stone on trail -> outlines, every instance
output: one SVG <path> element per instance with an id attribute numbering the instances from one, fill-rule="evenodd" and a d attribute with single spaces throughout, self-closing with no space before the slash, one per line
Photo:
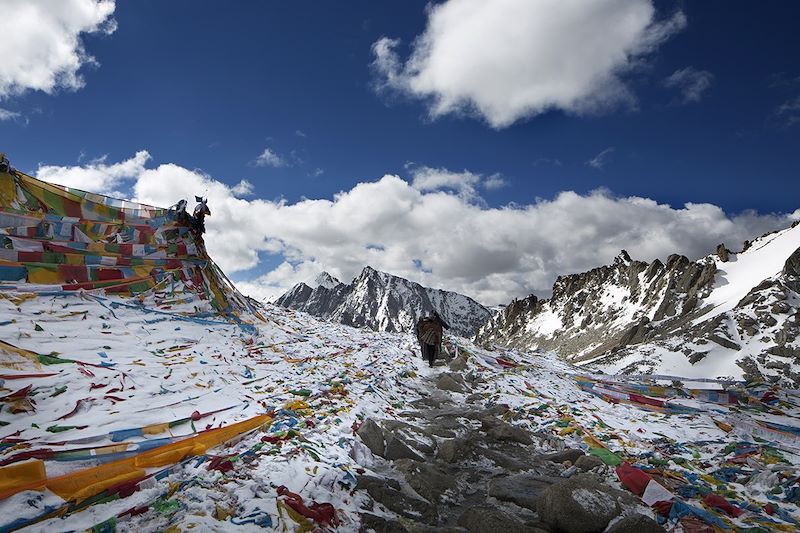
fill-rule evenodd
<path id="1" fill-rule="evenodd" d="M 425 458 L 414 450 L 400 438 L 395 435 L 390 435 L 388 436 L 383 456 L 384 458 L 389 460 L 408 459 L 424 462 Z"/>
<path id="2" fill-rule="evenodd" d="M 512 502 L 520 506 L 536 512 L 536 502 L 541 492 L 560 479 L 545 476 L 523 473 L 494 479 L 490 480 L 488 486 L 488 494 L 493 497 L 499 500 Z"/>
<path id="3" fill-rule="evenodd" d="M 603 531 L 609 523 L 622 512 L 621 500 L 626 494 L 602 484 L 594 477 L 588 474 L 579 474 L 549 486 L 540 493 L 536 507 L 540 519 L 552 529 L 565 533 L 598 533 Z"/>
<path id="4" fill-rule="evenodd" d="M 466 446 L 466 440 L 459 438 L 455 438 L 451 439 L 447 439 L 440 442 L 437 451 L 436 455 L 438 459 L 447 463 L 453 463 L 462 456 Z"/>
<path id="5" fill-rule="evenodd" d="M 561 451 L 543 455 L 542 459 L 556 463 L 562 463 L 569 462 L 574 465 L 577 460 L 585 455 L 583 451 L 576 449 L 568 448 Z"/>
<path id="6" fill-rule="evenodd" d="M 428 502 L 418 498 L 409 496 L 402 492 L 400 485 L 396 480 L 365 475 L 359 475 L 357 479 L 356 489 L 365 490 L 374 501 L 379 503 L 391 511 L 405 517 L 429 522 L 436 520 L 436 512 L 433 506 Z"/>
<path id="7" fill-rule="evenodd" d="M 666 533 L 665 528 L 660 525 L 650 517 L 638 513 L 623 517 L 611 524 L 604 533 Z"/>
<path id="8" fill-rule="evenodd" d="M 433 465 L 408 459 L 400 459 L 394 462 L 396 470 L 402 473 L 409 485 L 421 496 L 430 502 L 435 504 L 447 490 L 455 488 L 455 482 L 452 477 L 443 472 Z"/>
<path id="9" fill-rule="evenodd" d="M 385 445 L 383 431 L 379 425 L 374 420 L 367 418 L 362 424 L 357 433 L 357 434 L 374 455 L 384 456 Z"/>
<path id="10" fill-rule="evenodd" d="M 482 429 L 487 435 L 488 439 L 499 441 L 508 441 L 517 442 L 523 444 L 533 444 L 532 438 L 525 430 L 511 425 L 505 422 L 490 417 L 486 417 L 481 420 L 482 424 Z"/>
<path id="11" fill-rule="evenodd" d="M 473 507 L 466 510 L 458 517 L 458 524 L 471 533 L 493 533 L 502 532 L 507 533 L 516 532 L 535 533 L 536 529 L 528 527 L 518 519 L 492 507 Z"/>
<path id="12" fill-rule="evenodd" d="M 466 391 L 463 378 L 458 373 L 443 373 L 438 376 L 436 383 L 436 387 L 442 390 L 446 390 L 451 392 L 462 393 Z"/>
<path id="13" fill-rule="evenodd" d="M 363 513 L 360 515 L 361 521 L 361 526 L 360 531 L 373 531 L 376 533 L 408 533 L 408 530 L 396 520 L 388 519 L 384 517 L 370 513 Z"/>
<path id="14" fill-rule="evenodd" d="M 593 455 L 582 455 L 575 460 L 574 465 L 580 470 L 584 472 L 591 470 L 595 468 L 604 464 L 599 458 Z"/>

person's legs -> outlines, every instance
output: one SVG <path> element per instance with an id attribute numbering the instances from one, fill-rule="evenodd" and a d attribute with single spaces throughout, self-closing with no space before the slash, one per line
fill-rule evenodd
<path id="1" fill-rule="evenodd" d="M 436 349 L 435 345 L 427 344 L 425 346 L 425 354 L 430 366 L 433 368 L 436 357 Z"/>

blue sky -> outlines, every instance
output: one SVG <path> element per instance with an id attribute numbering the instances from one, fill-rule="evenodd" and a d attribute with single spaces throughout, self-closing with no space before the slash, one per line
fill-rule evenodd
<path id="1" fill-rule="evenodd" d="M 737 237 L 789 219 L 736 219 L 743 210 L 756 210 L 760 215 L 793 213 L 800 205 L 800 149 L 800 38 L 795 30 L 800 7 L 788 2 L 719 2 L 655 3 L 650 29 L 660 23 L 667 34 L 645 52 L 633 53 L 614 74 L 614 103 L 588 109 L 582 104 L 533 104 L 501 125 L 467 101 L 440 113 L 432 110 L 443 89 L 419 89 L 420 76 L 400 71 L 401 83 L 390 83 L 390 64 L 376 65 L 375 44 L 385 37 L 399 40 L 390 49 L 403 70 L 414 50 L 414 40 L 428 31 L 435 9 L 417 1 L 281 2 L 141 1 L 103 4 L 114 12 L 73 28 L 75 38 L 96 61 L 76 69 L 83 83 L 38 84 L 11 79 L 15 88 L 1 93 L 0 148 L 8 153 L 15 167 L 36 174 L 43 165 L 64 169 L 111 165 L 131 159 L 139 149 L 149 152 L 148 169 L 171 164 L 229 186 L 248 181 L 247 201 L 282 199 L 291 207 L 307 199 L 333 199 L 335 194 L 393 173 L 409 182 L 431 169 L 474 176 L 471 192 L 447 178 L 421 192 L 456 196 L 473 209 L 486 211 L 556 200 L 563 191 L 573 191 L 584 199 L 600 187 L 610 199 L 645 197 L 680 213 L 686 203 L 713 203 L 728 226 L 708 238 Z M 582 262 L 523 261 L 511 268 L 518 275 L 537 267 L 548 275 L 495 282 L 506 287 L 495 292 L 486 287 L 488 270 L 465 273 L 424 258 L 407 257 L 408 269 L 394 267 L 401 274 L 498 300 L 532 290 L 546 291 L 557 268 L 572 270 L 591 265 L 591 257 Z M 258 260 L 228 265 L 236 279 L 254 283 L 290 258 L 293 275 L 260 280 L 279 288 L 323 267 L 347 278 L 364 257 L 346 263 L 318 262 L 319 250 L 272 235 L 273 245 L 257 249 Z M 500 27 L 475 37 L 491 46 L 502 39 L 505 19 L 561 17 L 557 3 L 543 1 L 540 8 L 497 13 Z M 571 38 L 536 42 L 537 48 L 522 56 L 569 63 L 580 34 Z M 426 34 L 443 42 L 459 14 L 453 5 L 450 14 L 441 9 L 442 34 Z M 620 1 L 608 0 L 609 28 L 616 28 Z M 625 231 L 597 237 L 625 245 Z M 54 24 L 75 24 L 67 14 L 53 14 Z M 492 75 L 469 63 L 476 80 Z M 699 241 L 685 253 L 701 254 L 706 241 Z M 657 256 L 663 250 L 641 246 L 643 256 Z M 531 83 L 531 79 L 500 78 L 501 83 Z M 594 261 L 602 263 L 610 252 L 597 249 Z M 459 61 L 476 51 L 467 49 L 454 57 Z M 456 79 L 446 90 L 464 90 Z M 489 96 L 505 98 L 503 86 Z M 636 0 L 645 13 L 651 2 Z M 312 269 L 297 268 L 300 263 L 316 263 Z M 0 79 L 21 74 L 0 71 Z M 76 7 L 91 0 L 68 0 Z M 427 247 L 419 255 L 437 255 Z M 458 224 L 447 218 L 438 224 Z"/>

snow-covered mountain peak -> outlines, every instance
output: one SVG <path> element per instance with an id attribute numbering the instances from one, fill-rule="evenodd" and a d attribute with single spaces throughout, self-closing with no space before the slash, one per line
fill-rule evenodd
<path id="1" fill-rule="evenodd" d="M 313 288 L 305 284 L 298 284 L 276 301 L 278 305 L 306 312 L 357 327 L 367 327 L 380 331 L 411 331 L 418 318 L 435 310 L 452 326 L 452 333 L 463 336 L 473 336 L 481 325 L 490 317 L 491 312 L 476 301 L 463 295 L 438 289 L 427 288 L 417 283 L 366 266 L 350 284 L 322 284 Z"/>
<path id="2" fill-rule="evenodd" d="M 796 223 L 791 228 L 767 234 L 745 244 L 743 251 L 734 254 L 721 243 L 714 253 L 695 261 L 677 254 L 649 263 L 633 260 L 623 251 L 610 265 L 598 267 L 587 272 L 558 277 L 549 300 L 540 300 L 533 296 L 513 302 L 489 321 L 479 332 L 478 340 L 517 348 L 553 350 L 572 361 L 591 364 L 599 369 L 615 372 L 655 373 L 709 377 L 721 376 L 800 383 L 800 239 L 800 226 Z"/>
<path id="3" fill-rule="evenodd" d="M 323 271 L 315 277 L 313 281 L 306 284 L 312 288 L 324 287 L 328 289 L 331 289 L 342 283 L 342 282 L 337 279 L 327 272 Z"/>

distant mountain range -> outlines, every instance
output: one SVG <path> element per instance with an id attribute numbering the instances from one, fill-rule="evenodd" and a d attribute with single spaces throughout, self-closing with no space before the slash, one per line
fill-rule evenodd
<path id="1" fill-rule="evenodd" d="M 650 263 L 632 260 L 624 250 L 611 265 L 599 267 L 584 273 L 559 277 L 554 284 L 551 299 L 540 299 L 533 295 L 513 302 L 484 325 L 476 336 L 479 342 L 526 349 L 552 350 L 575 363 L 614 373 L 654 373 L 714 377 L 727 376 L 800 384 L 800 227 L 797 223 L 790 228 L 765 235 L 745 245 L 741 252 L 735 254 L 721 244 L 714 253 L 694 262 L 678 254 Z"/>
<path id="2" fill-rule="evenodd" d="M 315 316 L 334 320 L 348 325 L 390 332 L 411 331 L 419 317 L 436 310 L 450 325 L 453 334 L 471 338 L 492 314 L 489 310 L 471 298 L 454 292 L 428 288 L 400 277 L 376 270 L 368 266 L 349 284 L 344 284 L 326 272 L 321 273 L 311 284 L 299 283 L 275 301 L 277 305 L 309 313 Z"/>
<path id="3" fill-rule="evenodd" d="M 436 309 L 452 326 L 452 332 L 486 344 L 529 350 L 551 350 L 581 366 L 614 373 L 652 373 L 714 377 L 730 377 L 779 381 L 800 387 L 800 225 L 746 242 L 741 252 L 733 252 L 720 244 L 715 252 L 695 262 L 680 254 L 650 263 L 633 260 L 624 249 L 610 265 L 557 278 L 549 300 L 531 295 L 502 307 L 489 309 L 470 298 L 454 292 L 427 288 L 411 281 L 366 267 L 350 284 L 345 284 L 324 272 L 309 284 L 299 283 L 275 302 L 279 305 L 351 325 L 383 331 L 411 331 L 418 317 Z"/>

